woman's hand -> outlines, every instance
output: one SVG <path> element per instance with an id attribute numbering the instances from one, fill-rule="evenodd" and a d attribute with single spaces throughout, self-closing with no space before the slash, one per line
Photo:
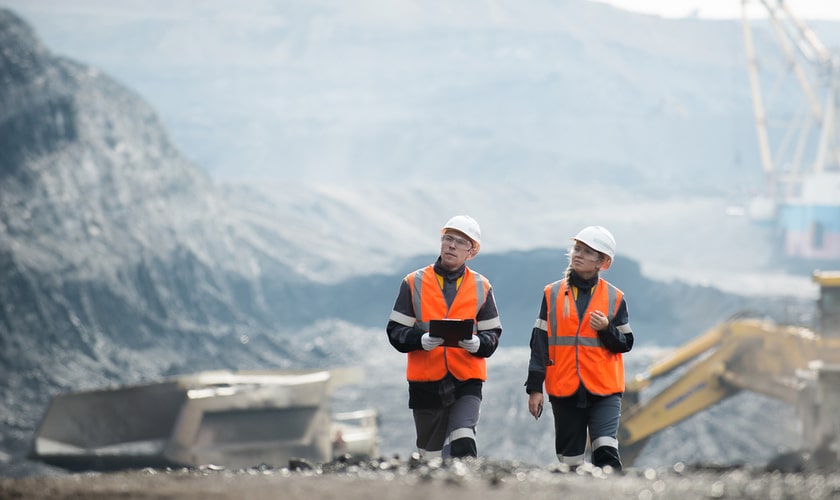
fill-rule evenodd
<path id="1" fill-rule="evenodd" d="M 542 414 L 544 399 L 543 392 L 533 392 L 529 394 L 528 408 L 530 413 L 538 420 Z"/>
<path id="2" fill-rule="evenodd" d="M 590 312 L 590 323 L 593 329 L 597 331 L 602 331 L 607 329 L 609 325 L 609 320 L 606 315 L 602 312 L 598 310 Z"/>

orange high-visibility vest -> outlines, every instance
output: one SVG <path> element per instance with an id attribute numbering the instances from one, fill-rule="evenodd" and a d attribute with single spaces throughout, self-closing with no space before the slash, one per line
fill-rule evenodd
<path id="1" fill-rule="evenodd" d="M 434 271 L 434 265 L 429 266 L 410 274 L 407 278 L 410 286 L 418 328 L 428 331 L 430 319 L 475 319 L 486 300 L 490 285 L 485 278 L 467 267 L 451 307 L 448 308 L 440 285 Z M 421 382 L 442 380 L 449 371 L 458 380 L 476 379 L 486 380 L 486 358 L 474 356 L 462 348 L 451 348 L 440 346 L 429 351 L 417 350 L 408 353 L 406 376 L 409 381 Z"/>
<path id="2" fill-rule="evenodd" d="M 573 292 L 564 279 L 546 286 L 544 291 L 547 307 L 547 326 L 550 363 L 546 370 L 546 391 L 551 395 L 562 397 L 569 396 L 575 393 L 581 381 L 590 392 L 599 395 L 607 395 L 623 392 L 625 387 L 623 358 L 621 354 L 609 351 L 601 342 L 596 332 L 590 325 L 590 311 L 601 310 L 612 321 L 623 297 L 623 292 L 601 278 L 591 292 L 592 296 L 581 322 L 576 308 Z"/>

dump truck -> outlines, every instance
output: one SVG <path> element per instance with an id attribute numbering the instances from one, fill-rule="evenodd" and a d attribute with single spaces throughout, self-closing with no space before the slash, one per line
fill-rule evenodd
<path id="1" fill-rule="evenodd" d="M 70 470 L 113 470 L 150 467 L 154 468 L 215 466 L 238 469 L 264 465 L 284 467 L 294 460 L 323 463 L 345 454 L 371 458 L 377 454 L 378 413 L 372 409 L 333 413 L 331 409 L 331 394 L 336 387 L 362 381 L 362 370 L 348 368 L 320 370 L 211 371 L 179 376 L 151 383 L 119 386 L 54 395 L 35 433 L 29 458 Z"/>
<path id="2" fill-rule="evenodd" d="M 815 271 L 812 280 L 820 286 L 817 308 L 818 323 L 816 330 L 802 326 L 782 325 L 766 319 L 739 315 L 708 330 L 626 382 L 619 433 L 623 461 L 630 466 L 653 435 L 742 391 L 753 391 L 794 405 L 803 430 L 803 443 L 810 449 L 830 449 L 836 456 L 840 438 L 840 271 L 823 272 Z M 642 393 L 654 381 L 673 374 L 678 370 L 683 370 L 664 389 L 643 402 Z"/>

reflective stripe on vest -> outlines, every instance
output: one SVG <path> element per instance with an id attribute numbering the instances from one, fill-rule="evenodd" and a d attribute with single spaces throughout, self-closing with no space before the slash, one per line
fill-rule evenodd
<path id="1" fill-rule="evenodd" d="M 591 311 L 598 310 L 605 311 L 611 322 L 624 295 L 621 291 L 601 278 L 598 283 L 592 291 L 592 296 L 581 321 L 571 290 L 567 286 L 564 279 L 548 285 L 545 289 L 545 296 L 548 309 L 547 324 L 550 363 L 546 371 L 546 390 L 551 395 L 563 397 L 573 395 L 582 380 L 588 390 L 594 394 L 607 395 L 624 391 L 624 373 L 623 358 L 620 353 L 614 353 L 605 348 L 589 321 Z"/>
<path id="2" fill-rule="evenodd" d="M 448 309 L 432 264 L 408 276 L 418 328 L 428 332 L 429 320 L 446 318 L 459 319 L 475 319 L 485 302 L 490 285 L 485 278 L 467 268 L 452 304 Z M 459 380 L 475 379 L 486 380 L 486 362 L 484 358 L 474 356 L 462 348 L 437 347 L 430 351 L 418 350 L 408 353 L 406 376 L 409 381 L 439 381 L 449 372 Z"/>

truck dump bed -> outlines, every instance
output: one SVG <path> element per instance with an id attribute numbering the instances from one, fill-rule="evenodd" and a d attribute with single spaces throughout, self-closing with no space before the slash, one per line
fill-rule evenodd
<path id="1" fill-rule="evenodd" d="M 331 394 L 335 387 L 359 381 L 362 375 L 357 369 L 327 370 L 228 372 L 205 372 L 177 377 L 153 383 L 63 394 L 54 396 L 35 434 L 30 458 L 72 470 L 111 470 L 148 467 L 195 467 L 209 464 L 231 468 L 245 468 L 259 465 L 286 466 L 292 458 L 326 463 L 336 454 L 372 456 L 376 453 L 377 418 L 374 410 L 362 410 L 333 416 L 330 409 Z"/>

